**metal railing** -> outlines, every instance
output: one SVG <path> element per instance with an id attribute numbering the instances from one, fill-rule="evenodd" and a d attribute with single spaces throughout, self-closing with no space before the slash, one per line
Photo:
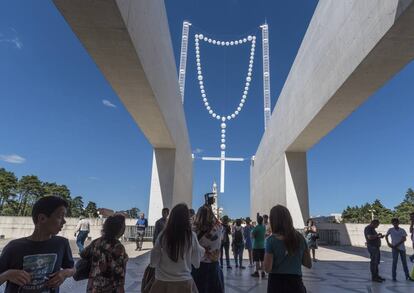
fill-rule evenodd
<path id="1" fill-rule="evenodd" d="M 321 244 L 332 245 L 340 245 L 340 232 L 337 230 L 332 230 L 330 229 L 324 230 L 323 229 L 318 231 L 319 235 L 319 240 L 317 241 Z"/>
<path id="2" fill-rule="evenodd" d="M 135 241 L 137 234 L 137 229 L 135 225 L 133 226 L 126 226 L 125 232 L 123 238 L 127 241 Z M 155 226 L 148 226 L 145 231 L 144 237 L 144 241 L 152 241 L 153 237 L 154 230 Z"/>
<path id="3" fill-rule="evenodd" d="M 318 243 L 325 245 L 340 245 L 340 233 L 338 230 L 330 229 L 322 229 L 318 230 L 319 236 Z M 135 241 L 137 233 L 136 225 L 132 226 L 126 226 L 125 232 L 123 238 L 127 241 Z M 154 230 L 155 226 L 148 226 L 145 232 L 144 237 L 144 241 L 152 241 L 153 237 Z M 303 229 L 297 229 L 298 232 L 304 234 Z"/>

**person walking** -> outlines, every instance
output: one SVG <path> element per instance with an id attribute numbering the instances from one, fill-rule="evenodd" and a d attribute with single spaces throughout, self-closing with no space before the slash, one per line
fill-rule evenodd
<path id="1" fill-rule="evenodd" d="M 153 236 L 153 245 L 155 245 L 156 240 L 158 236 L 164 228 L 166 224 L 168 216 L 169 216 L 169 209 L 167 208 L 163 208 L 162 211 L 162 217 L 155 222 L 155 224 Z"/>
<path id="2" fill-rule="evenodd" d="M 145 233 L 145 231 L 148 226 L 148 222 L 146 218 L 144 213 L 142 213 L 136 223 L 136 233 L 137 231 L 136 240 L 136 249 L 134 250 L 142 250 L 143 240 Z"/>
<path id="3" fill-rule="evenodd" d="M 257 219 L 258 225 L 253 229 L 251 234 L 253 241 L 253 260 L 256 264 L 256 269 L 254 273 L 250 276 L 256 277 L 260 277 L 260 271 L 263 279 L 266 275 L 263 269 L 263 265 L 265 250 L 265 240 L 266 228 L 263 224 L 263 217 L 258 215 Z"/>
<path id="4" fill-rule="evenodd" d="M 222 269 L 223 267 L 223 254 L 225 254 L 226 259 L 227 269 L 232 269 L 231 265 L 230 264 L 229 250 L 230 244 L 230 240 L 229 236 L 231 233 L 231 229 L 229 225 L 229 220 L 228 216 L 223 216 L 222 221 L 222 238 L 220 254 L 220 265 Z"/>
<path id="5" fill-rule="evenodd" d="M 302 280 L 302 265 L 308 268 L 312 268 L 312 263 L 309 250 L 307 246 L 305 238 L 298 232 L 294 229 L 292 218 L 288 209 L 280 204 L 272 208 L 270 212 L 270 223 L 272 234 L 266 240 L 266 248 L 264 260 L 264 270 L 269 273 L 267 293 L 271 293 L 275 292 L 282 293 L 306 293 L 306 289 Z"/>
<path id="6" fill-rule="evenodd" d="M 405 230 L 399 226 L 399 219 L 393 218 L 391 222 L 394 227 L 389 229 L 386 235 L 386 241 L 389 247 L 392 248 L 392 255 L 393 259 L 392 268 L 392 280 L 397 282 L 396 275 L 396 267 L 397 269 L 398 256 L 400 256 L 404 272 L 407 280 L 414 281 L 410 276 L 407 264 L 406 255 L 406 251 L 404 242 L 406 241 L 407 234 Z M 389 237 L 391 235 L 391 242 L 390 244 Z"/>
<path id="7" fill-rule="evenodd" d="M 317 229 L 315 224 L 313 220 L 312 219 L 308 219 L 306 225 L 304 229 L 305 237 L 309 249 L 311 250 L 312 254 L 312 259 L 315 263 L 317 261 L 315 255 L 315 250 L 318 249 L 317 239 L 318 239 Z"/>
<path id="8" fill-rule="evenodd" d="M 379 220 L 375 219 L 369 225 L 365 227 L 364 232 L 365 237 L 368 251 L 370 255 L 370 269 L 371 273 L 372 281 L 377 282 L 383 282 L 385 279 L 380 276 L 378 267 L 380 263 L 380 254 L 381 240 L 384 236 L 380 233 L 377 233 L 376 230 L 380 224 Z"/>
<path id="9" fill-rule="evenodd" d="M 194 224 L 194 230 L 201 246 L 205 249 L 205 253 L 201 260 L 200 267 L 193 269 L 192 274 L 193 278 L 200 293 L 224 293 L 224 280 L 223 273 L 219 264 L 220 251 L 222 234 L 222 226 L 213 213 L 211 206 L 207 205 L 204 205 L 198 209 Z"/>
<path id="10" fill-rule="evenodd" d="M 83 251 L 84 247 L 85 240 L 86 240 L 90 231 L 90 225 L 89 220 L 84 217 L 85 216 L 80 216 L 79 219 L 79 221 L 75 229 L 75 232 L 74 236 L 76 237 L 76 246 L 77 244 L 79 250 L 79 254 Z"/>
<path id="11" fill-rule="evenodd" d="M 271 235 L 272 234 L 270 225 L 269 220 L 269 216 L 265 214 L 264 216 L 263 214 L 263 225 L 265 226 L 266 230 L 265 237 L 267 237 Z"/>
<path id="12" fill-rule="evenodd" d="M 236 222 L 232 236 L 232 248 L 234 256 L 236 268 L 240 267 L 241 269 L 245 269 L 245 268 L 242 263 L 243 259 L 244 243 L 245 239 L 244 238 L 244 233 L 243 228 L 241 225 L 241 219 L 237 219 Z"/>
<path id="13" fill-rule="evenodd" d="M 105 292 L 116 293 L 125 293 L 124 285 L 125 283 L 126 265 L 128 260 L 128 256 L 125 251 L 125 248 L 118 239 L 124 234 L 125 228 L 125 217 L 120 214 L 114 214 L 106 219 L 103 226 L 102 236 L 91 242 L 89 246 L 84 249 L 80 255 L 81 258 L 90 260 L 91 265 L 88 282 L 86 290 L 87 293 L 101 293 Z"/>
<path id="14" fill-rule="evenodd" d="M 150 266 L 155 268 L 155 281 L 151 288 L 150 293 L 199 293 L 191 275 L 192 267 L 199 268 L 201 259 L 205 251 L 200 245 L 197 239 L 197 235 L 192 231 L 189 219 L 190 215 L 186 204 L 177 204 L 172 210 L 168 221 L 156 240 L 155 245 L 151 252 L 150 261 Z"/>
<path id="15" fill-rule="evenodd" d="M 253 227 L 251 224 L 251 220 L 248 216 L 246 219 L 246 225 L 244 228 L 245 250 L 246 249 L 248 252 L 249 262 L 249 266 L 251 267 L 253 266 L 252 247 L 252 243 L 251 234 Z"/>

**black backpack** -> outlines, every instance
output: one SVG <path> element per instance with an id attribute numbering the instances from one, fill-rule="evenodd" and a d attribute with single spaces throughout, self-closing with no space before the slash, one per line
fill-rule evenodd
<path id="1" fill-rule="evenodd" d="M 234 244 L 237 245 L 243 245 L 243 237 L 242 230 L 240 229 L 238 230 L 236 230 L 234 234 Z"/>

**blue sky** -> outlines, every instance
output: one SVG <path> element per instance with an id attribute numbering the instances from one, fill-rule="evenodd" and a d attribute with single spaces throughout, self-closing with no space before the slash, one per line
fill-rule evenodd
<path id="1" fill-rule="evenodd" d="M 74 196 L 81 195 L 87 200 L 95 201 L 102 207 L 125 209 L 134 206 L 147 211 L 151 170 L 152 148 L 129 115 L 118 98 L 50 1 L 0 1 L 0 138 L 0 166 L 12 171 L 17 175 L 36 174 L 43 180 L 68 185 Z M 391 80 L 354 113 L 308 152 L 309 191 L 311 214 L 315 215 L 341 211 L 348 205 L 360 204 L 379 198 L 389 207 L 395 206 L 402 198 L 406 189 L 414 186 L 413 156 L 414 144 L 412 133 L 414 102 L 412 98 L 414 67 L 410 64 Z M 312 0 L 290 1 L 232 1 L 167 0 L 166 5 L 177 66 L 183 19 L 192 22 L 187 71 L 185 110 L 192 147 L 197 156 L 219 156 L 219 123 L 211 119 L 203 106 L 197 83 L 193 35 L 200 32 L 221 40 L 238 38 L 250 34 L 258 37 L 252 81 L 246 105 L 237 119 L 228 123 L 227 138 L 227 155 L 248 158 L 254 154 L 263 133 L 263 106 L 260 26 L 266 19 L 270 30 L 272 109 L 275 104 L 317 3 Z M 202 42 L 201 47 L 205 83 L 212 101 L 220 111 L 231 111 L 238 102 L 248 62 L 249 46 L 222 48 L 209 46 Z M 220 200 L 226 212 L 233 217 L 247 215 L 249 211 L 249 162 L 231 162 L 226 165 L 226 191 Z M 219 163 L 194 160 L 194 207 L 202 203 L 202 194 L 210 189 L 213 179 L 219 181 Z"/>

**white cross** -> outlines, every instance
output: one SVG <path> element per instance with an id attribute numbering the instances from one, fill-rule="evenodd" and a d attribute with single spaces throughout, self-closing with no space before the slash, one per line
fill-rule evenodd
<path id="1" fill-rule="evenodd" d="M 220 193 L 224 193 L 224 189 L 225 169 L 225 161 L 244 161 L 244 158 L 235 158 L 225 157 L 225 151 L 221 151 L 221 156 L 219 157 L 203 157 L 200 159 L 205 160 L 213 160 L 220 161 Z"/>

